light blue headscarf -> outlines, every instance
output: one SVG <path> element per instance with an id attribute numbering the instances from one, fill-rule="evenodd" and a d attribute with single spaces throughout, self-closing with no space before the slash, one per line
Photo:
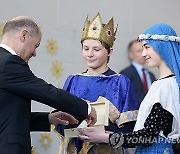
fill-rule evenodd
<path id="1" fill-rule="evenodd" d="M 144 32 L 145 36 L 147 36 L 149 37 L 144 40 L 157 51 L 161 57 L 163 59 L 173 72 L 175 74 L 177 82 L 180 90 L 180 44 L 179 40 L 180 38 L 177 37 L 176 33 L 172 27 L 166 24 L 162 23 L 158 24 L 157 24 L 149 28 Z M 160 38 L 162 37 L 163 38 L 165 39 L 158 39 L 158 36 L 157 37 L 157 39 L 153 39 L 151 38 L 155 35 L 159 35 Z M 170 36 L 176 39 L 170 39 L 169 35 Z M 139 38 L 141 40 L 144 38 L 140 38 L 140 35 Z M 149 36 L 146 34 L 150 34 Z"/>

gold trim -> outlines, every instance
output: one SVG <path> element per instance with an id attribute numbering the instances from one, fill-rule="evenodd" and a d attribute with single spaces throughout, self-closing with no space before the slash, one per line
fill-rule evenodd
<path id="1" fill-rule="evenodd" d="M 116 76 L 120 76 L 122 74 L 116 74 L 105 76 L 107 75 L 100 74 L 96 74 L 82 73 L 77 73 L 72 75 L 74 75 L 74 76 L 78 75 L 79 76 L 87 76 L 88 78 L 88 76 L 101 77 L 109 77 Z"/>
<path id="2" fill-rule="evenodd" d="M 137 120 L 138 110 L 133 110 L 135 111 L 129 111 L 121 113 L 119 117 L 116 121 L 117 126 L 120 127 L 121 127 L 122 124 L 127 122 L 136 121 Z"/>

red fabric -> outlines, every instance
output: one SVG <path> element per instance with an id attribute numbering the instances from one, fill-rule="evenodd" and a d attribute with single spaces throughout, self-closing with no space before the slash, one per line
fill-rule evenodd
<path id="1" fill-rule="evenodd" d="M 143 83 L 144 89 L 147 93 L 148 89 L 147 78 L 144 67 L 142 70 L 143 74 Z"/>

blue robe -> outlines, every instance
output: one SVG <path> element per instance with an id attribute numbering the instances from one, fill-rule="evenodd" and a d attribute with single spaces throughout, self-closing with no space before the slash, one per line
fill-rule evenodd
<path id="1" fill-rule="evenodd" d="M 116 132 L 121 132 L 125 133 L 132 132 L 134 127 L 137 115 L 137 112 L 139 108 L 140 104 L 138 101 L 137 97 L 135 94 L 134 89 L 130 81 L 127 77 L 123 75 L 117 74 L 109 68 L 106 72 L 97 76 L 91 75 L 80 74 L 74 75 L 70 75 L 67 79 L 64 85 L 63 89 L 83 99 L 87 100 L 91 102 L 95 102 L 98 98 L 100 96 L 104 97 L 110 101 L 119 111 L 120 112 L 120 116 L 116 121 L 116 123 L 112 123 L 110 122 L 109 126 L 106 127 L 106 130 Z M 61 125 L 56 126 L 56 130 L 62 134 L 63 134 L 63 130 Z M 78 148 L 78 152 L 80 150 L 81 146 L 75 146 Z M 123 126 L 125 127 L 118 127 L 120 126 L 124 125 Z M 80 145 L 79 143 L 75 145 Z"/>

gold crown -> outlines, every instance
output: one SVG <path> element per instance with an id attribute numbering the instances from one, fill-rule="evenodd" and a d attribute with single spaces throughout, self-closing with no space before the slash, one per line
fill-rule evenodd
<path id="1" fill-rule="evenodd" d="M 83 29 L 83 33 L 82 37 L 81 42 L 87 39 L 93 39 L 98 40 L 105 43 L 106 44 L 110 47 L 112 47 L 115 39 L 116 30 L 114 33 L 114 22 L 112 17 L 107 24 L 102 24 L 101 18 L 99 12 L 90 23 L 90 20 L 88 20 L 88 15 L 85 21 L 84 27 Z M 116 29 L 117 31 L 117 28 Z"/>

